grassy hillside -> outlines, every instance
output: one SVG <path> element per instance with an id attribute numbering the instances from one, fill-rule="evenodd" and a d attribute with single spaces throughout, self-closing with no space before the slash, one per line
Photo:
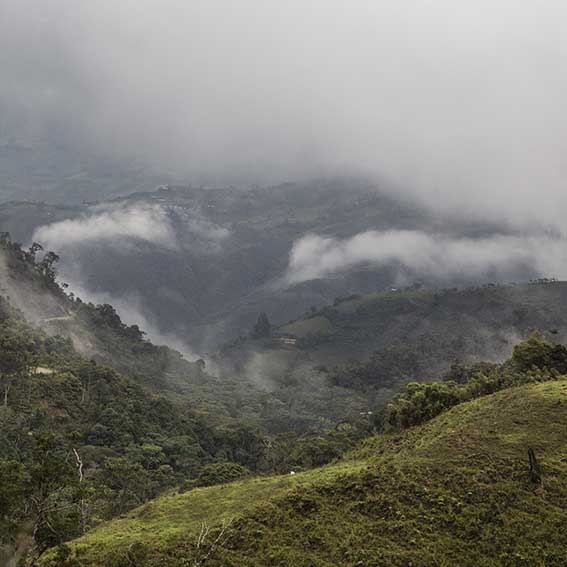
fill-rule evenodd
<path id="1" fill-rule="evenodd" d="M 538 329 L 550 340 L 567 343 L 567 282 L 537 283 L 440 290 L 402 289 L 395 291 L 378 291 L 367 295 L 346 297 L 274 330 L 297 336 L 297 344 L 293 346 L 275 338 L 252 339 L 244 338 L 226 345 L 219 354 L 218 364 L 229 377 L 253 378 L 257 384 L 269 388 L 289 409 L 284 419 L 295 428 L 328 426 L 341 419 L 348 419 L 382 407 L 406 382 L 430 380 L 449 370 L 454 363 L 469 364 L 484 360 L 501 361 L 510 356 L 514 345 Z"/>
<path id="2" fill-rule="evenodd" d="M 293 361 L 293 366 L 340 365 L 353 360 L 364 361 L 376 353 L 383 354 L 395 349 L 397 355 L 410 349 L 416 358 L 415 372 L 408 377 L 412 379 L 432 378 L 454 361 L 503 360 L 510 355 L 514 344 L 526 338 L 537 329 L 562 342 L 567 341 L 567 282 L 554 281 L 456 289 L 430 290 L 404 289 L 393 291 L 379 291 L 364 295 L 335 300 L 334 304 L 311 312 L 274 330 L 297 336 L 297 347 L 292 349 L 277 340 L 268 341 L 246 340 L 227 345 L 220 354 L 229 366 L 232 359 L 241 363 L 254 352 L 275 357 L 284 355 Z M 374 372 L 380 379 L 380 368 Z"/>
<path id="3" fill-rule="evenodd" d="M 503 357 L 509 354 L 518 337 L 524 337 L 535 329 L 553 330 L 561 340 L 567 338 L 567 282 L 542 283 L 490 286 L 460 289 L 432 290 L 405 289 L 371 294 L 336 300 L 333 306 L 328 306 L 281 327 L 281 331 L 294 334 L 303 340 L 304 347 L 313 357 L 326 363 L 341 362 L 349 358 L 362 359 L 374 351 L 399 343 L 428 346 L 428 350 L 443 349 L 447 361 L 447 354 L 477 358 Z"/>
<path id="4" fill-rule="evenodd" d="M 114 566 L 122 565 L 169 566 L 193 565 L 228 566 L 327 566 L 342 565 L 405 566 L 470 565 L 559 566 L 567 563 L 567 463 L 564 456 L 567 426 L 567 381 L 561 380 L 510 388 L 457 406 L 418 428 L 369 439 L 357 452 L 337 464 L 300 474 L 255 479 L 163 497 L 95 530 L 66 547 L 44 554 L 39 565 Z M 530 480 L 527 449 L 534 449 L 541 469 L 542 484 Z M 199 536 L 209 528 L 210 532 L 199 544 Z"/>

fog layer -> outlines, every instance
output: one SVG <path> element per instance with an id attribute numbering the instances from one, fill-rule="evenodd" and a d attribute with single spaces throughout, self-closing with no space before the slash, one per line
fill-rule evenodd
<path id="1" fill-rule="evenodd" d="M 469 279 L 479 279 L 497 276 L 520 268 L 525 273 L 532 271 L 540 275 L 556 276 L 555 270 L 560 270 L 559 276 L 567 279 L 567 252 L 563 239 L 544 236 L 516 236 L 506 235 L 483 238 L 454 238 L 427 234 L 423 232 L 398 230 L 386 232 L 368 231 L 343 240 L 311 234 L 297 241 L 293 247 L 285 280 L 289 285 L 312 279 L 328 277 L 365 264 L 375 267 L 384 266 L 400 267 L 400 274 L 410 272 L 416 277 L 434 278 L 439 281 L 458 278 Z"/>
<path id="2" fill-rule="evenodd" d="M 131 206 L 133 207 L 115 208 L 98 207 L 92 215 L 85 215 L 79 218 L 66 220 L 39 227 L 32 238 L 51 250 L 63 251 L 67 248 L 90 243 L 102 243 L 117 247 L 127 246 L 130 239 L 146 241 L 169 248 L 176 248 L 177 244 L 175 234 L 164 210 L 160 207 L 142 206 Z"/>
<path id="3" fill-rule="evenodd" d="M 212 0 L 128 0 L 100 3 L 65 0 L 0 0 L 0 139 L 44 139 L 104 155 L 138 159 L 147 164 L 213 182 L 269 182 L 325 174 L 362 173 L 377 178 L 383 188 L 462 216 L 488 216 L 519 224 L 551 225 L 564 232 L 567 207 L 565 184 L 566 120 L 563 103 L 567 89 L 566 40 L 563 31 L 567 5 L 562 1 L 482 0 L 474 2 L 353 0 L 226 1 Z"/>

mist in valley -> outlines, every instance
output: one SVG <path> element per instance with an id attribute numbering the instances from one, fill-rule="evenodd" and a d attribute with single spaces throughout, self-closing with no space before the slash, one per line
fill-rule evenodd
<path id="1" fill-rule="evenodd" d="M 275 565 L 513 565 L 565 565 L 567 481 L 564 453 L 567 424 L 567 125 L 564 108 L 567 91 L 567 4 L 559 1 L 499 0 L 127 0 L 100 2 L 69 0 L 0 0 L 0 565 Z"/>

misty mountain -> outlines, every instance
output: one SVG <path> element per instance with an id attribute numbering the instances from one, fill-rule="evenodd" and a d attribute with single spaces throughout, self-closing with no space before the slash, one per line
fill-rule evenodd
<path id="1" fill-rule="evenodd" d="M 40 226 L 32 232 L 62 250 L 62 277 L 74 276 L 105 287 L 93 296 L 105 304 L 99 308 L 80 302 L 77 306 L 64 295 L 58 300 L 40 295 L 42 305 L 32 308 L 37 289 L 26 290 L 22 282 L 3 286 L 22 293 L 21 305 L 37 323 L 72 338 L 79 349 L 135 377 L 155 391 L 188 396 L 203 409 L 214 407 L 221 415 L 245 415 L 269 430 L 328 428 L 334 422 L 381 405 L 406 381 L 430 379 L 447 370 L 453 362 L 468 363 L 481 359 L 500 360 L 508 356 L 514 343 L 529 336 L 534 329 L 555 333 L 553 338 L 566 339 L 563 282 L 430 290 L 424 282 L 405 288 L 388 287 L 401 279 L 401 266 L 366 267 L 362 270 L 287 286 L 280 282 L 288 266 L 287 248 L 316 221 L 335 234 L 349 235 L 381 220 L 384 227 L 420 226 L 423 231 L 434 231 L 441 221 L 362 188 L 359 203 L 348 201 L 343 187 L 321 186 L 318 192 L 307 193 L 304 186 L 288 186 L 244 192 L 233 189 L 162 188 L 91 206 L 59 208 L 35 203 L 5 205 L 4 213 L 18 222 L 12 228 L 26 226 L 17 216 L 34 217 Z M 145 344 L 139 329 L 128 329 L 119 316 L 138 324 L 150 337 L 192 355 L 188 348 L 196 337 L 215 347 L 210 335 L 199 335 L 220 317 L 229 340 L 218 354 L 210 350 L 206 374 L 172 350 Z M 250 333 L 260 311 L 268 311 L 275 335 L 270 339 L 251 340 Z M 452 227 L 444 224 L 445 231 L 486 238 L 494 227 L 476 225 Z M 164 327 L 146 325 L 158 317 L 147 314 L 149 304 L 165 319 Z M 443 275 L 429 279 L 431 284 L 448 281 Z M 291 347 L 277 335 L 293 337 Z M 349 293 L 353 290 L 372 289 L 370 294 Z M 474 277 L 464 272 L 461 285 Z M 240 223 L 229 223 L 241 211 Z M 515 269 L 529 273 L 530 268 L 521 265 Z M 286 237 L 288 246 L 275 247 Z M 229 325 L 244 320 L 240 329 Z M 302 208 L 290 207 L 296 198 Z M 60 215 L 59 220 L 50 223 L 53 214 Z M 296 219 L 302 211 L 304 225 Z M 407 271 L 404 277 L 411 281 L 412 273 Z M 375 291 L 386 284 L 388 291 Z M 213 312 L 208 319 L 205 305 Z M 280 312 L 280 323 L 272 316 Z"/>
<path id="2" fill-rule="evenodd" d="M 83 536 L 84 553 L 77 564 L 107 564 L 109 552 L 132 557 L 133 544 L 124 552 L 121 538 L 111 545 L 117 531 L 114 518 L 130 533 L 129 522 L 140 514 L 143 522 L 152 521 L 148 510 L 159 509 L 163 529 L 143 542 L 158 541 L 157 556 L 144 555 L 150 565 L 159 563 L 161 551 L 186 557 L 195 551 L 164 533 L 193 533 L 194 524 L 170 510 L 183 508 L 199 494 L 212 496 L 214 514 L 237 510 L 243 521 L 283 488 L 299 488 L 299 506 L 284 504 L 298 523 L 305 521 L 304 501 L 313 502 L 313 490 L 322 495 L 313 511 L 332 505 L 338 493 L 344 505 L 359 505 L 370 492 L 366 473 L 379 455 L 384 468 L 399 450 L 406 428 L 434 420 L 423 429 L 414 427 L 406 434 L 427 445 L 462 428 L 462 417 L 475 407 L 471 422 L 478 434 L 479 423 L 499 421 L 498 432 L 506 434 L 506 446 L 510 451 L 510 428 L 525 424 L 525 408 L 530 405 L 528 430 L 534 441 L 543 435 L 547 443 L 537 445 L 538 455 L 554 459 L 563 430 L 550 428 L 549 411 L 561 422 L 567 349 L 554 341 L 566 339 L 565 282 L 543 281 L 527 285 L 499 286 L 431 292 L 416 287 L 348 298 L 271 331 L 268 324 L 258 329 L 269 336 L 237 341 L 224 354 L 239 353 L 250 360 L 251 348 L 278 372 L 256 360 L 263 390 L 254 388 L 250 368 L 234 381 L 205 374 L 205 365 L 186 363 L 179 353 L 147 342 L 139 328 L 123 324 L 111 305 L 92 305 L 65 293 L 55 280 L 56 257 L 12 243 L 2 235 L 2 288 L 9 298 L 0 297 L 1 384 L 4 402 L 0 405 L 0 471 L 6 480 L 0 488 L 4 514 L 0 529 L 0 557 L 4 562 L 24 552 L 44 565 L 65 564 L 77 548 L 63 542 Z M 522 495 L 521 507 L 528 509 L 530 488 L 524 488 L 523 473 L 534 484 L 541 482 L 541 469 L 529 472 L 518 461 L 524 446 L 514 445 L 513 461 L 499 461 L 497 476 L 491 459 L 492 481 L 502 487 L 511 466 L 518 477 L 509 494 Z M 430 473 L 421 470 L 420 454 L 410 441 L 407 446 L 410 486 Z M 409 488 L 388 468 L 379 469 L 397 488 L 390 491 L 398 508 Z M 349 361 L 330 370 L 320 364 L 363 355 L 370 345 L 381 347 L 364 362 Z M 415 383 L 441 370 L 455 357 L 461 358 L 438 383 Z M 382 433 L 359 446 L 355 458 L 338 459 L 362 439 L 378 431 Z M 18 542 L 18 529 L 29 522 L 33 527 L 33 539 Z M 460 481 L 442 488 L 447 499 L 461 494 Z M 543 329 L 553 343 L 537 332 L 519 346 L 514 344 L 536 326 Z M 513 354 L 506 363 L 479 362 L 484 352 L 500 358 Z M 492 438 L 472 450 L 501 452 Z M 349 488 L 345 473 L 364 488 L 359 496 Z M 469 482 L 472 455 L 458 450 L 452 456 L 466 459 Z M 197 496 L 196 517 L 209 519 Z M 267 547 L 272 547 L 273 528 L 263 534 Z M 505 529 L 498 538 L 516 537 L 515 529 Z M 488 540 L 483 553 L 494 554 L 494 540 Z M 91 547 L 89 541 L 102 535 L 104 545 Z M 551 514 L 539 514 L 547 522 L 562 521 Z M 326 534 L 319 547 L 332 547 L 330 536 Z M 485 474 L 481 459 L 475 459 L 479 475 Z M 243 538 L 250 537 L 246 525 L 239 523 Z M 548 553 L 556 553 L 561 541 L 555 540 Z M 434 515 L 446 524 L 444 512 L 437 510 Z M 319 519 L 322 530 L 330 527 L 324 517 Z M 236 488 L 234 502 L 227 501 L 227 495 Z M 280 364 L 283 353 L 294 363 Z M 294 474 L 333 462 L 326 468 Z M 274 500 L 267 509 L 278 514 Z M 552 478 L 545 460 L 545 479 Z M 107 363 L 125 370 L 122 376 Z M 536 394 L 545 390 L 544 404 Z M 428 427 L 439 428 L 429 438 Z M 333 498 L 322 496 L 331 487 Z M 351 519 L 342 529 L 353 529 Z M 223 483 L 223 488 L 202 488 Z M 384 450 L 391 441 L 395 449 Z"/>
<path id="3" fill-rule="evenodd" d="M 0 567 L 281 567 L 379 566 L 564 567 L 566 563 L 567 240 L 566 3 L 556 0 L 406 1 L 288 0 L 284 2 L 185 0 L 99 2 L 0 0 Z"/>
<path id="4" fill-rule="evenodd" d="M 335 298 L 418 281 L 430 285 L 461 285 L 489 281 L 528 280 L 546 269 L 533 261 L 533 254 L 514 252 L 530 248 L 521 234 L 492 223 L 452 220 L 380 192 L 375 186 L 359 180 L 342 179 L 247 189 L 163 186 L 152 192 L 139 192 L 111 200 L 93 203 L 61 206 L 34 202 L 11 202 L 0 206 L 0 226 L 17 240 L 27 242 L 36 241 L 61 255 L 60 278 L 82 297 L 115 305 L 126 322 L 141 324 L 158 341 L 168 340 L 186 352 L 207 352 L 238 335 L 248 333 L 260 312 L 267 312 L 274 324 L 281 324 L 311 308 L 331 303 Z M 446 270 L 447 254 L 457 255 L 463 264 L 451 271 Z M 470 250 L 477 243 L 477 249 L 489 251 L 485 256 L 471 255 Z M 356 256 L 356 262 L 344 264 L 343 254 Z M 310 252 L 314 238 L 320 248 Z M 427 269 L 417 261 L 427 258 Z M 444 241 L 430 241 L 441 234 Z M 442 249 L 457 246 L 454 252 Z"/>

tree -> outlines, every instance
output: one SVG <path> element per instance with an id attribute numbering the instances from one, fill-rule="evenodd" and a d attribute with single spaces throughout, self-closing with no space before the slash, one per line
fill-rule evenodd
<path id="1" fill-rule="evenodd" d="M 567 372 L 567 349 L 562 345 L 554 345 L 547 342 L 539 332 L 534 332 L 527 341 L 515 346 L 512 359 L 519 371 L 527 371 L 533 368 L 543 369 L 544 368 L 553 369 L 562 374 Z"/>
<path id="2" fill-rule="evenodd" d="M 13 381 L 16 375 L 26 369 L 27 365 L 27 358 L 23 352 L 2 349 L 0 352 L 0 378 L 3 388 L 3 403 L 4 407 L 8 407 L 8 395 Z"/>
<path id="3" fill-rule="evenodd" d="M 7 534 L 11 534 L 16 528 L 19 521 L 24 517 L 26 490 L 26 473 L 24 465 L 14 460 L 0 460 L 0 489 L 0 543 Z"/>
<path id="4" fill-rule="evenodd" d="M 29 474 L 28 484 L 29 500 L 29 506 L 33 519 L 33 535 L 35 548 L 40 552 L 51 546 L 58 545 L 66 540 L 77 536 L 80 532 L 78 528 L 81 522 L 79 502 L 81 497 L 78 477 L 75 470 L 74 455 L 66 445 L 62 437 L 51 433 L 41 433 L 35 440 L 31 456 L 31 462 L 28 468 Z"/>
<path id="5" fill-rule="evenodd" d="M 221 462 L 207 465 L 202 469 L 196 481 L 196 486 L 209 486 L 231 482 L 240 479 L 249 475 L 251 470 L 237 463 L 231 462 Z"/>
<path id="6" fill-rule="evenodd" d="M 267 316 L 265 312 L 261 312 L 259 316 L 257 321 L 253 328 L 252 334 L 252 338 L 257 339 L 263 338 L 267 338 L 271 336 L 271 331 L 272 327 Z"/>
<path id="7" fill-rule="evenodd" d="M 30 247 L 26 255 L 26 257 L 33 265 L 35 262 L 37 253 L 43 250 L 43 246 L 40 244 L 36 242 L 34 242 Z"/>
<path id="8" fill-rule="evenodd" d="M 149 498 L 156 495 L 151 480 L 149 472 L 144 469 L 142 465 L 122 457 L 107 459 L 102 468 L 97 475 L 97 480 L 103 493 L 105 493 L 106 516 L 111 517 L 122 513 L 131 508 L 140 504 Z"/>
<path id="9" fill-rule="evenodd" d="M 58 255 L 53 252 L 49 251 L 45 255 L 42 260 L 38 265 L 40 271 L 46 278 L 52 282 L 55 281 L 56 275 L 56 270 L 55 266 L 60 259 Z"/>

